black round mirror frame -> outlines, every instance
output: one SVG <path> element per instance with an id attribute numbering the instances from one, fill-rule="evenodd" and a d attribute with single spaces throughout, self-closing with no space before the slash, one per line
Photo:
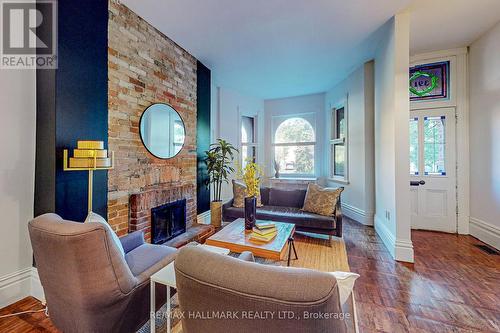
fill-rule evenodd
<path id="1" fill-rule="evenodd" d="M 148 152 L 156 158 L 164 160 L 167 160 L 176 157 L 183 150 L 185 143 L 185 139 L 186 129 L 184 121 L 179 112 L 171 105 L 167 103 L 154 103 L 145 108 L 142 114 L 141 115 L 139 122 L 139 136 L 144 147 Z M 143 134 L 141 129 L 141 125 L 143 121 L 145 115 L 149 109 L 157 105 L 161 105 L 166 106 L 170 108 L 177 113 L 178 116 L 182 124 L 182 125 L 184 132 L 184 140 L 182 144 L 182 145 L 177 153 L 171 156 L 167 157 L 163 157 L 159 156 L 151 151 L 146 144 L 143 138 Z"/>

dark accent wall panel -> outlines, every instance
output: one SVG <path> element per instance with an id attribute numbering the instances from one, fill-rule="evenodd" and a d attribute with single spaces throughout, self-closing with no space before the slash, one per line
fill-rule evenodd
<path id="1" fill-rule="evenodd" d="M 55 212 L 55 188 L 56 184 L 55 171 L 56 162 L 55 145 L 55 88 L 54 90 L 56 70 L 37 70 L 37 78 L 36 87 L 37 99 L 36 103 L 37 107 L 36 122 L 36 146 L 35 169 L 34 209 L 34 216 Z"/>
<path id="2" fill-rule="evenodd" d="M 207 169 L 204 161 L 205 151 L 209 149 L 210 145 L 210 120 L 211 98 L 211 73 L 209 69 L 200 62 L 198 60 L 197 65 L 197 213 L 200 214 L 210 210 L 210 191 L 206 184 L 208 177 Z"/>
<path id="3" fill-rule="evenodd" d="M 37 84 L 37 130 L 41 131 L 37 138 L 37 164 L 35 200 L 45 195 L 52 199 L 35 201 L 35 212 L 42 213 L 50 210 L 69 220 L 83 221 L 87 214 L 88 173 L 84 171 L 72 172 L 64 172 L 62 168 L 62 156 L 64 148 L 75 148 L 77 140 L 83 139 L 104 141 L 107 147 L 108 127 L 107 94 L 107 48 L 108 0 L 90 0 L 86 1 L 58 1 L 58 58 L 59 66 L 54 75 L 49 71 L 38 70 L 36 79 L 44 84 Z M 94 172 L 94 191 L 93 210 L 102 216 L 107 217 L 107 171 Z"/>

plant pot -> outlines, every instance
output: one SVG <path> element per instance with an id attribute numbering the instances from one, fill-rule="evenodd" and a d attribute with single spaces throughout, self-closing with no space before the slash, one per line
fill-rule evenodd
<path id="1" fill-rule="evenodd" d="M 222 205 L 223 205 L 222 201 L 213 201 L 210 203 L 211 223 L 214 227 L 220 227 L 222 222 Z"/>
<path id="2" fill-rule="evenodd" d="M 257 198 L 255 197 L 246 197 L 244 201 L 245 223 L 245 231 L 249 232 L 250 231 L 252 230 L 255 225 L 256 219 L 256 210 Z"/>

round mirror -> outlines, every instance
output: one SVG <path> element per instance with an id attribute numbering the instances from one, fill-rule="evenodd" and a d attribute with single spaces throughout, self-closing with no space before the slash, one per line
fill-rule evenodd
<path id="1" fill-rule="evenodd" d="M 185 137 L 185 129 L 184 124 L 180 116 L 175 109 L 168 105 L 164 104 L 153 104 L 143 112 L 140 122 L 140 135 L 143 143 L 147 150 L 153 155 L 158 158 L 165 159 L 173 157 L 178 154 L 184 145 Z"/>

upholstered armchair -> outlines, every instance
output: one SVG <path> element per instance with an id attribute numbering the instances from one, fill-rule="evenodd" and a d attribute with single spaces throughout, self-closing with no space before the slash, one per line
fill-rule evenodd
<path id="1" fill-rule="evenodd" d="M 179 251 L 175 264 L 176 281 L 180 310 L 185 314 L 182 319 L 183 333 L 256 332 L 314 332 L 318 333 L 337 332 L 356 332 L 354 299 L 345 292 L 345 284 L 339 285 L 336 277 L 332 274 L 306 269 L 265 265 L 254 263 L 251 254 L 240 257 L 239 259 L 210 252 L 198 247 L 184 247 Z M 352 273 L 353 277 L 351 289 L 358 275 Z"/>
<path id="2" fill-rule="evenodd" d="M 150 276 L 175 259 L 178 250 L 164 246 L 158 246 L 145 243 L 142 232 L 134 232 L 120 239 L 126 256 L 123 256 L 117 244 L 113 241 L 110 229 L 99 223 L 78 223 L 64 220 L 56 214 L 46 214 L 36 218 L 29 223 L 29 231 L 39 276 L 44 290 L 51 320 L 58 329 L 65 332 L 134 332 L 149 320 L 150 304 Z M 158 309 L 165 301 L 166 289 L 157 285 L 156 296 Z"/>

